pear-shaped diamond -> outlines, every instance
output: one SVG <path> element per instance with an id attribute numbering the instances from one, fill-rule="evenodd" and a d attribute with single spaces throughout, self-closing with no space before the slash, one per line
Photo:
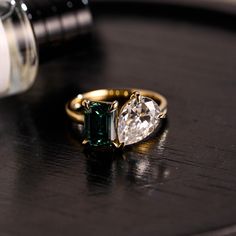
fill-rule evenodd
<path id="1" fill-rule="evenodd" d="M 157 103 L 150 98 L 141 96 L 139 99 L 135 98 L 130 99 L 121 109 L 118 121 L 118 138 L 120 143 L 124 143 L 124 145 L 128 145 L 136 143 L 146 138 L 156 129 L 160 122 L 159 116 L 160 112 L 160 109 Z"/>

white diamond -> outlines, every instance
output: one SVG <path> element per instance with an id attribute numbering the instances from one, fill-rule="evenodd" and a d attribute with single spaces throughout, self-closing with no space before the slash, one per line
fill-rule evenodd
<path id="1" fill-rule="evenodd" d="M 147 97 L 143 97 L 141 96 L 139 101 L 135 98 L 131 99 L 125 104 L 121 110 L 119 117 L 118 124 L 118 134 L 119 142 L 125 144 L 123 145 L 128 145 L 136 143 L 146 138 L 156 129 L 160 122 L 159 116 L 160 112 L 160 108 L 155 101 Z"/>

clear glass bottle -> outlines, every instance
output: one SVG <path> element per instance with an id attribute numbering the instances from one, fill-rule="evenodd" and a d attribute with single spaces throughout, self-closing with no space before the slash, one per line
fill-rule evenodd
<path id="1" fill-rule="evenodd" d="M 28 18 L 26 13 L 27 7 L 22 1 L 8 0 L 1 0 L 0 3 L 0 97 L 9 95 L 25 91 L 33 84 L 37 72 L 38 64 L 38 56 L 35 37 L 31 24 Z"/>

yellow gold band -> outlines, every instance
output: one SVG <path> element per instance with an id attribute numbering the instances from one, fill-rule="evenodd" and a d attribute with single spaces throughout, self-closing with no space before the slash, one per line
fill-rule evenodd
<path id="1" fill-rule="evenodd" d="M 99 101 L 113 101 L 117 100 L 121 104 L 126 102 L 134 92 L 138 91 L 142 96 L 148 97 L 156 101 L 159 106 L 160 110 L 160 118 L 164 118 L 166 116 L 167 112 L 167 101 L 165 97 L 158 93 L 153 91 L 148 90 L 136 89 L 102 89 L 100 90 L 96 90 L 82 94 L 79 95 L 75 98 L 70 101 L 66 104 L 66 112 L 69 117 L 75 121 L 83 124 L 84 120 L 84 115 L 82 111 L 80 111 L 80 109 L 84 100 Z"/>

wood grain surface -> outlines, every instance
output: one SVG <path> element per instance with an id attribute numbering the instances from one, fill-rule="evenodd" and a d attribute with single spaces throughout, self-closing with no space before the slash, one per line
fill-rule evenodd
<path id="1" fill-rule="evenodd" d="M 64 55 L 41 65 L 36 84 L 27 93 L 0 100 L 0 236 L 28 236 L 121 235 L 234 235 L 236 231 L 236 130 L 235 122 L 236 118 L 236 36 L 233 23 L 226 16 L 221 18 L 221 24 L 214 24 L 214 19 L 219 22 L 218 13 L 195 11 L 190 12 L 183 9 L 170 10 L 162 8 L 162 15 L 154 14 L 160 10 L 159 5 L 153 6 L 147 15 L 148 8 L 135 8 L 130 14 L 120 9 L 100 8 L 95 4 L 93 9 L 96 25 L 93 34 L 86 43 L 75 45 Z M 160 134 L 144 143 L 118 154 L 97 154 L 86 152 L 73 131 L 64 111 L 64 104 L 77 94 L 88 90 L 109 87 L 136 87 L 155 90 L 165 95 L 169 102 L 169 113 L 168 122 Z"/>

